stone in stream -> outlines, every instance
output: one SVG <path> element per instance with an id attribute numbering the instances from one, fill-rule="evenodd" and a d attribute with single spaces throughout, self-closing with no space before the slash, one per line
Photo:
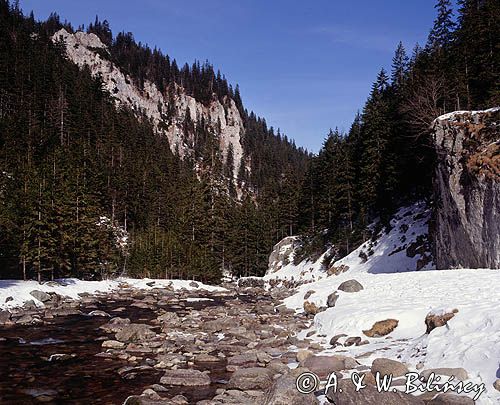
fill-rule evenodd
<path id="1" fill-rule="evenodd" d="M 44 303 L 49 301 L 51 300 L 51 296 L 45 292 L 38 290 L 34 290 L 30 292 L 30 295 L 34 297 L 36 299 Z"/>
<path id="2" fill-rule="evenodd" d="M 326 392 L 326 396 L 329 401 L 339 405 L 359 405 L 363 404 L 370 405 L 424 405 L 424 401 L 414 396 L 397 392 L 383 392 L 379 393 L 376 387 L 369 385 L 357 392 L 354 384 L 349 380 L 339 380 L 337 390 L 330 389 Z"/>
<path id="3" fill-rule="evenodd" d="M 203 386 L 210 385 L 211 381 L 209 376 L 205 373 L 198 370 L 190 369 L 179 369 L 175 370 L 167 370 L 164 375 L 160 380 L 160 384 L 168 385 L 173 386 Z"/>
<path id="4" fill-rule="evenodd" d="M 303 394 L 298 391 L 296 387 L 296 381 L 297 377 L 293 374 L 289 373 L 278 378 L 266 392 L 262 403 L 265 405 L 316 405 L 320 403 L 313 393 L 307 394 Z"/>
<path id="5" fill-rule="evenodd" d="M 152 331 L 150 326 L 145 324 L 130 324 L 118 331 L 115 335 L 116 340 L 124 342 L 139 342 L 144 341 L 153 337 L 156 335 L 155 332 Z"/>
<path id="6" fill-rule="evenodd" d="M 272 381 L 273 373 L 269 369 L 258 367 L 253 367 L 251 368 L 245 368 L 236 370 L 231 377 L 228 384 L 228 389 L 237 389 L 245 391 L 250 390 L 264 390 L 269 388 L 272 384 L 273 380 Z"/>
<path id="7" fill-rule="evenodd" d="M 71 360 L 75 358 L 76 358 L 76 354 L 63 354 L 55 353 L 57 354 L 53 354 L 46 360 L 50 362 L 59 361 L 64 361 Z"/>
<path id="8" fill-rule="evenodd" d="M 109 317 L 111 316 L 107 313 L 101 310 L 95 310 L 88 313 L 88 316 L 95 317 Z"/>

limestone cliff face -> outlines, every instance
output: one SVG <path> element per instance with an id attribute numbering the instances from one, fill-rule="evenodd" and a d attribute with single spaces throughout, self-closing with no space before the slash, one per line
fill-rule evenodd
<path id="1" fill-rule="evenodd" d="M 114 98 L 117 106 L 126 106 L 139 114 L 145 114 L 152 122 L 157 132 L 168 137 L 170 146 L 173 152 L 177 150 L 181 157 L 187 156 L 192 153 L 190 146 L 194 140 L 185 138 L 183 126 L 187 112 L 189 111 L 191 120 L 196 123 L 203 119 L 212 125 L 213 132 L 221 130 L 218 134 L 221 152 L 225 160 L 230 145 L 232 145 L 234 156 L 234 178 L 237 174 L 243 153 L 241 138 L 244 132 L 244 126 L 243 121 L 234 101 L 227 97 L 222 103 L 218 100 L 214 100 L 207 106 L 186 94 L 183 88 L 177 86 L 175 94 L 171 95 L 162 94 L 154 83 L 145 80 L 143 91 L 138 88 L 130 77 L 122 72 L 120 68 L 104 57 L 108 52 L 107 48 L 95 34 L 80 32 L 73 34 L 62 29 L 53 35 L 53 41 L 63 41 L 66 46 L 67 57 L 81 68 L 88 67 L 93 76 L 101 78 L 106 89 Z M 164 112 L 169 111 L 169 102 L 174 102 L 175 117 L 167 117 Z"/>
<path id="2" fill-rule="evenodd" d="M 433 126 L 434 138 L 438 161 L 435 174 L 434 189 L 436 205 L 436 227 L 434 233 L 435 257 L 437 269 L 456 268 L 500 268 L 500 107 L 483 111 L 462 111 L 444 115 L 436 119 Z"/>

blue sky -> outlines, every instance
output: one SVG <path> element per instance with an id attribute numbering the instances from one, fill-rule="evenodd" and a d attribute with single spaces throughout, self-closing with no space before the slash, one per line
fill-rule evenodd
<path id="1" fill-rule="evenodd" d="M 79 1 L 57 0 L 20 0 L 24 12 L 34 11 L 37 19 L 45 19 L 53 10 L 76 27 L 93 21 L 96 15 L 109 21 L 114 33 L 121 31 L 132 31 L 137 40 L 158 47 L 182 64 L 197 59 L 203 61 L 207 59 L 234 84 L 239 83 L 244 104 L 249 109 L 266 118 L 267 122 L 296 140 L 297 144 L 317 152 L 330 126 L 348 129 L 357 110 L 362 108 L 374 79 L 381 67 L 389 68 L 396 44 L 402 40 L 409 54 L 416 42 L 424 45 L 434 18 L 434 0 L 360 0 L 356 1 L 322 0 L 301 1 L 295 0 L 143 0 L 91 0 Z"/>

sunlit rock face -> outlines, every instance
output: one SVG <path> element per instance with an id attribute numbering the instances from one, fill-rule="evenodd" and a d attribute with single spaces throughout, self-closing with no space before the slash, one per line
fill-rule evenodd
<path id="1" fill-rule="evenodd" d="M 441 269 L 452 268 L 500 268 L 500 107 L 482 111 L 461 111 L 444 115 L 436 119 L 433 126 L 434 140 L 438 159 L 434 183 L 434 189 L 436 204 L 436 221 L 434 233 L 435 257 L 437 267 Z"/>

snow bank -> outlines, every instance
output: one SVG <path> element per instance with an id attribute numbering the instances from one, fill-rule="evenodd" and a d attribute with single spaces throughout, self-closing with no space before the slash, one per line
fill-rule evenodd
<path id="1" fill-rule="evenodd" d="M 50 283 L 40 284 L 35 281 L 9 280 L 0 280 L 0 308 L 6 309 L 21 306 L 28 300 L 32 300 L 39 306 L 43 306 L 42 303 L 29 294 L 32 290 L 39 290 L 48 293 L 53 292 L 63 296 L 78 299 L 80 298 L 79 293 L 85 293 L 94 294 L 100 292 L 108 292 L 119 289 L 121 285 L 126 284 L 132 288 L 141 289 L 163 288 L 170 287 L 177 291 L 182 289 L 191 290 L 227 291 L 223 288 L 204 284 L 200 282 L 195 282 L 197 286 L 194 285 L 192 281 L 186 280 L 142 279 L 120 278 L 110 280 L 96 281 L 87 281 L 72 278 L 59 280 L 55 283 Z M 12 301 L 6 302 L 7 297 L 12 297 Z"/>
<path id="2" fill-rule="evenodd" d="M 324 347 L 324 353 L 340 353 L 354 356 L 363 364 L 370 365 L 374 359 L 379 357 L 390 358 L 405 362 L 415 372 L 417 363 L 422 363 L 425 369 L 447 367 L 461 367 L 467 370 L 470 380 L 476 383 L 484 383 L 487 390 L 478 400 L 478 404 L 495 404 L 500 402 L 500 393 L 493 388 L 493 382 L 500 377 L 500 316 L 498 312 L 498 289 L 500 277 L 500 270 L 478 269 L 434 270 L 426 248 L 430 210 L 421 202 L 410 207 L 402 208 L 391 221 L 392 228 L 388 233 L 382 232 L 372 241 L 368 241 L 343 259 L 336 261 L 331 267 L 348 266 L 347 270 L 337 275 L 329 275 L 323 267 L 321 258 L 315 263 L 303 262 L 296 266 L 292 263 L 275 273 L 267 275 L 268 279 L 276 278 L 302 280 L 302 276 L 308 283 L 300 286 L 295 294 L 285 299 L 285 304 L 299 312 L 303 312 L 304 296 L 309 292 L 307 300 L 321 307 L 326 307 L 328 296 L 336 290 L 339 296 L 334 307 L 317 314 L 309 328 L 298 333 L 300 338 L 305 338 L 308 332 L 316 331 L 310 338 Z M 373 323 L 388 319 L 398 319 L 398 325 L 387 337 L 369 338 L 362 332 L 372 328 Z M 441 315 L 459 310 L 446 326 L 439 327 L 426 334 L 425 318 L 429 314 Z M 329 343 L 332 337 L 343 333 L 350 337 L 358 336 L 369 343 L 359 346 L 345 347 L 341 345 L 334 348 Z M 354 279 L 362 284 L 364 290 L 350 293 L 337 290 L 341 282 Z M 341 338 L 338 342 L 343 343 L 346 338 Z"/>

